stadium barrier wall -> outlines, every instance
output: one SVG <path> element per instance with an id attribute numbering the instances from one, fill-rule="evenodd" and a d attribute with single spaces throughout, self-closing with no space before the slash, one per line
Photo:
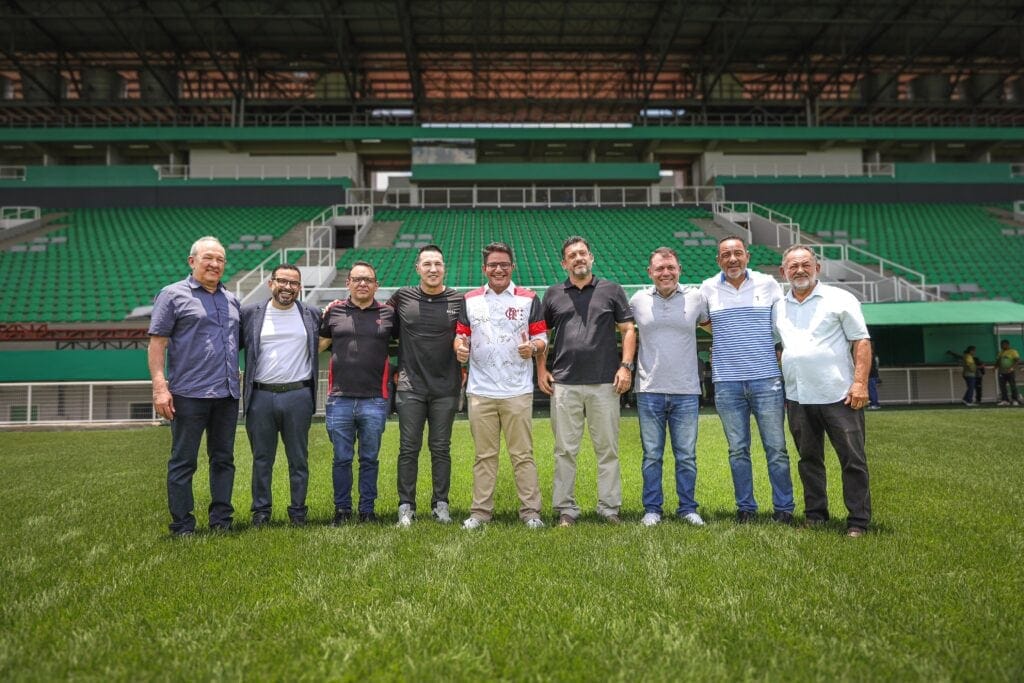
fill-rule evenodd
<path id="1" fill-rule="evenodd" d="M 152 423 L 160 421 L 152 406 L 150 381 L 129 382 L 76 382 L 10 383 L 0 384 L 0 428 L 39 426 L 69 426 L 93 424 Z M 879 401 L 884 405 L 945 405 L 959 403 L 964 389 L 959 366 L 943 367 L 893 367 L 880 369 Z M 315 415 L 323 418 L 325 401 L 328 390 L 326 371 L 320 371 Z M 989 372 L 983 379 L 983 398 L 991 404 L 996 400 L 998 388 L 995 373 Z M 244 412 L 240 404 L 240 421 Z"/>

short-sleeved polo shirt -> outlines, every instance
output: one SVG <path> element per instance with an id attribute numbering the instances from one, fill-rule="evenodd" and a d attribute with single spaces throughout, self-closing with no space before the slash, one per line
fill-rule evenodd
<path id="1" fill-rule="evenodd" d="M 148 334 L 168 338 L 167 355 L 167 380 L 171 394 L 192 398 L 240 398 L 240 387 L 238 357 L 239 343 L 240 307 L 238 299 L 219 282 L 215 292 L 209 292 L 191 275 L 185 279 L 164 287 L 155 299 Z"/>
<path id="2" fill-rule="evenodd" d="M 390 397 L 388 386 L 390 375 L 389 344 L 393 334 L 394 322 L 394 312 L 392 308 L 374 301 L 364 310 L 347 299 L 340 304 L 331 307 L 324 315 L 319 333 L 319 337 L 332 339 L 329 375 L 330 395 L 357 398 Z"/>
<path id="3" fill-rule="evenodd" d="M 775 351 L 771 315 L 772 305 L 782 297 L 782 289 L 778 282 L 771 276 L 748 269 L 744 280 L 738 288 L 727 282 L 724 272 L 703 281 L 699 290 L 708 308 L 708 314 L 712 323 L 712 373 L 714 382 L 731 381 L 747 381 L 775 378 L 781 375 Z"/>
<path id="4" fill-rule="evenodd" d="M 854 363 L 850 345 L 852 341 L 870 338 L 859 303 L 855 296 L 844 290 L 819 282 L 803 302 L 798 302 L 790 291 L 773 309 L 772 318 L 777 337 L 783 345 L 782 364 L 787 399 L 802 404 L 830 404 L 844 400 L 853 382 Z"/>
<path id="5" fill-rule="evenodd" d="M 637 393 L 685 394 L 700 394 L 701 390 L 696 341 L 696 327 L 707 320 L 702 298 L 697 288 L 678 285 L 667 297 L 663 297 L 653 285 L 637 292 L 629 300 L 639 335 L 635 388 Z"/>
<path id="6" fill-rule="evenodd" d="M 613 383 L 622 356 L 618 352 L 617 325 L 634 320 L 623 288 L 617 283 L 594 276 L 583 288 L 576 287 L 568 278 L 560 284 L 549 287 L 543 297 L 544 318 L 548 327 L 553 333 L 551 361 L 551 372 L 555 382 L 574 385 Z"/>

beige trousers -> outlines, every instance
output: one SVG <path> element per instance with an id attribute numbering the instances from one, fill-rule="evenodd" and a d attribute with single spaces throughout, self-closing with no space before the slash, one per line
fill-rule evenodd
<path id="1" fill-rule="evenodd" d="M 613 384 L 574 385 L 555 383 L 551 403 L 551 422 L 554 435 L 554 462 L 553 507 L 556 514 L 577 518 L 581 511 L 575 497 L 576 464 L 586 421 L 596 457 L 598 489 L 597 512 L 603 516 L 617 514 L 621 505 L 621 475 L 618 455 L 620 396 L 615 392 Z"/>
<path id="2" fill-rule="evenodd" d="M 504 431 L 506 445 L 512 465 L 516 488 L 520 502 L 519 517 L 523 520 L 540 517 L 541 497 L 536 466 L 533 456 L 532 431 L 532 393 L 510 398 L 495 399 L 474 395 L 468 395 L 468 409 L 471 432 L 475 445 L 475 460 L 473 470 L 473 500 L 470 515 L 486 522 L 492 519 L 494 508 L 494 493 L 497 482 L 501 431 Z"/>

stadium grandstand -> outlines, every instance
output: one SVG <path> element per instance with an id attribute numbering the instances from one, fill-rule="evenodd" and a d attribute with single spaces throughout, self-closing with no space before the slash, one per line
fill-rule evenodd
<path id="1" fill-rule="evenodd" d="M 647 254 L 661 244 L 678 249 L 686 282 L 714 275 L 717 240 L 737 235 L 752 243 L 751 266 L 775 275 L 785 247 L 806 242 L 823 257 L 823 280 L 845 287 L 863 299 L 886 380 L 882 398 L 887 403 L 947 403 L 957 399 L 958 371 L 947 351 L 977 344 L 981 358 L 991 361 L 1000 338 L 1024 343 L 1024 69 L 1019 55 L 1024 11 L 1008 2 L 777 2 L 740 3 L 647 1 L 370 2 L 163 1 L 8 0 L 0 10 L 0 248 L 0 423 L 152 419 L 145 356 L 147 307 L 160 287 L 184 275 L 188 246 L 199 235 L 216 234 L 228 249 L 227 284 L 246 301 L 265 295 L 266 273 L 283 260 L 302 266 L 306 300 L 320 304 L 345 294 L 339 285 L 352 262 L 363 258 L 378 266 L 383 295 L 412 281 L 416 248 L 434 242 L 447 252 L 449 285 L 466 288 L 480 284 L 480 246 L 494 239 L 508 240 L 517 250 L 517 281 L 540 290 L 562 278 L 558 247 L 569 234 L 585 234 L 593 243 L 597 272 L 633 289 L 645 284 Z"/>

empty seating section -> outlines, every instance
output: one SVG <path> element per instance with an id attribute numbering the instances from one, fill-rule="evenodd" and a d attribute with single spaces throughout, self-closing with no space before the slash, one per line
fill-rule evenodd
<path id="1" fill-rule="evenodd" d="M 0 300 L 0 322 L 57 322 L 66 323 L 122 320 L 136 307 L 150 304 L 161 287 L 188 274 L 187 251 L 195 239 L 208 233 L 219 238 L 228 250 L 225 281 L 241 270 L 253 268 L 270 253 L 263 248 L 298 223 L 318 215 L 322 206 L 280 206 L 276 207 L 75 209 L 60 220 L 68 226 L 0 253 L 0 279 L 8 294 Z"/>
<path id="2" fill-rule="evenodd" d="M 1024 303 L 1024 279 L 1018 275 L 1020 264 L 1024 263 L 1024 234 L 1019 234 L 984 206 L 964 204 L 772 204 L 773 208 L 793 217 L 805 232 L 815 234 L 824 242 L 864 240 L 861 248 L 923 273 L 930 284 L 946 285 L 943 289 L 949 299 L 1011 299 Z M 996 258 L 1007 267 L 993 267 Z M 867 261 L 854 252 L 854 260 Z"/>
<path id="3" fill-rule="evenodd" d="M 506 241 L 515 249 L 517 266 L 513 278 L 518 283 L 538 289 L 562 280 L 566 277 L 560 263 L 561 245 L 567 236 L 578 234 L 588 238 L 595 256 L 595 272 L 624 284 L 643 284 L 649 282 L 646 269 L 650 252 L 660 246 L 670 246 L 679 252 L 684 282 L 696 282 L 716 272 L 717 241 L 705 234 L 691 219 L 711 218 L 709 211 L 694 208 L 662 208 L 499 210 L 402 210 L 378 211 L 375 220 L 402 222 L 391 249 L 349 249 L 338 262 L 339 268 L 347 268 L 358 259 L 375 264 L 382 286 L 392 287 L 413 284 L 418 281 L 414 266 L 418 245 L 428 237 L 444 250 L 448 267 L 447 283 L 458 287 L 479 285 L 483 282 L 481 250 L 490 241 Z M 779 255 L 771 250 L 759 248 L 754 251 L 751 265 L 779 263 Z"/>

